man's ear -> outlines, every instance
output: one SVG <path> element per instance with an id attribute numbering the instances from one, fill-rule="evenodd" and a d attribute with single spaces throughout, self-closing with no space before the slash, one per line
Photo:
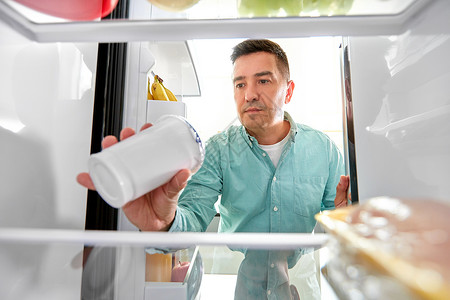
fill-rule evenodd
<path id="1" fill-rule="evenodd" d="M 285 104 L 288 104 L 291 100 L 295 86 L 295 83 L 291 80 L 289 80 L 285 99 Z"/>

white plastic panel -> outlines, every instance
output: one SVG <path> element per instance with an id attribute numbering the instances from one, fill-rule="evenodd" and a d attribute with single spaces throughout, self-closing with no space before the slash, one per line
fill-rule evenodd
<path id="1" fill-rule="evenodd" d="M 0 227 L 84 229 L 86 197 L 86 190 L 77 184 L 75 179 L 78 172 L 85 170 L 90 148 L 90 135 L 92 123 L 93 94 L 96 66 L 97 44 L 39 44 L 27 40 L 0 21 L 0 205 Z M 22 245 L 0 245 L 0 299 L 80 299 L 82 246 L 66 245 L 59 247 L 44 245 L 29 247 Z"/>
<path id="2" fill-rule="evenodd" d="M 359 196 L 361 201 L 370 197 L 381 195 L 421 198 L 433 198 L 450 202 L 450 121 L 450 58 L 450 2 L 441 2 L 421 16 L 410 30 L 401 35 L 350 39 L 350 53 L 354 116 L 355 120 L 356 148 Z M 431 35 L 434 27 L 436 33 Z"/>

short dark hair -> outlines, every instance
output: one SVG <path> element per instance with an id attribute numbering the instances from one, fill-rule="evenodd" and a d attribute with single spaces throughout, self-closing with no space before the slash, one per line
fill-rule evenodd
<path id="1" fill-rule="evenodd" d="M 249 39 L 240 43 L 234 47 L 231 56 L 231 60 L 233 64 L 239 57 L 250 54 L 260 52 L 265 52 L 270 53 L 275 55 L 277 63 L 278 68 L 287 81 L 290 79 L 290 73 L 288 59 L 286 54 L 282 48 L 276 43 L 272 41 L 265 39 Z"/>

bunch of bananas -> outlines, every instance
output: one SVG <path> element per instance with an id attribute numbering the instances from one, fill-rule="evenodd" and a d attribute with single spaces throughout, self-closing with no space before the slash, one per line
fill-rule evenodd
<path id="1" fill-rule="evenodd" d="M 163 85 L 163 81 L 158 75 L 154 75 L 154 81 L 151 85 L 150 82 L 150 78 L 148 78 L 148 88 L 147 99 L 150 100 L 174 101 L 178 101 L 174 94 L 168 89 Z"/>

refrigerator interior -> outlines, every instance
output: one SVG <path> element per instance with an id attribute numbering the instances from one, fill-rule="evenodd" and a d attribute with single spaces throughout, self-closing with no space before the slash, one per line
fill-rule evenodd
<path id="1" fill-rule="evenodd" d="M 0 228 L 54 228 L 84 230 L 86 198 L 86 190 L 75 184 L 74 180 L 78 172 L 83 171 L 89 153 L 97 53 L 97 43 L 55 43 L 41 44 L 25 39 L 3 23 L 0 27 L 0 144 L 0 196 L 2 208 L 0 214 Z M 72 295 L 73 299 L 79 298 L 81 281 L 81 262 L 83 250 L 82 245 L 66 245 L 58 247 L 52 244 L 35 246 L 26 244 L 14 245 L 2 244 L 0 248 L 1 274 L 0 297 L 6 299 L 57 299 L 64 295 Z"/>
<path id="2" fill-rule="evenodd" d="M 158 43 L 182 43 L 190 49 L 199 87 L 195 92 L 185 90 L 190 83 L 174 89 L 185 106 L 185 114 L 204 140 L 236 122 L 230 81 L 231 69 L 229 55 L 232 45 L 246 37 L 267 37 L 276 40 L 286 49 L 292 68 L 296 89 L 292 103 L 286 108 L 298 120 L 328 133 L 343 151 L 349 151 L 345 137 L 348 115 L 342 115 L 342 106 L 349 112 L 349 103 L 344 103 L 340 67 L 342 36 L 348 44 L 351 75 L 351 105 L 354 127 L 359 201 L 380 195 L 415 198 L 430 198 L 448 202 L 450 173 L 450 126 L 447 120 L 450 104 L 448 83 L 449 69 L 450 6 L 447 1 L 372 1 L 380 5 L 358 10 L 353 19 L 334 19 L 329 23 L 309 19 L 297 27 L 298 36 L 290 29 L 274 31 L 256 28 L 266 21 L 270 26 L 272 21 L 256 19 L 241 33 L 226 18 L 235 17 L 235 11 L 228 9 L 219 1 L 202 1 L 199 5 L 223 7 L 214 17 L 223 18 L 230 31 L 192 28 L 189 32 L 169 28 L 164 32 L 156 23 L 155 30 L 146 35 L 132 22 L 123 26 L 125 33 L 99 35 L 92 21 L 92 32 L 83 34 L 77 22 L 69 23 L 64 34 L 45 22 L 62 22 L 57 19 L 28 16 L 37 23 L 28 27 L 39 29 L 35 34 L 23 34 L 25 27 L 13 25 L 7 17 L 0 22 L 0 158 L 1 244 L 0 299 L 81 299 L 83 279 L 83 247 L 88 239 L 92 245 L 102 245 L 101 238 L 90 240 L 90 235 L 75 237 L 70 233 L 84 230 L 86 210 L 86 191 L 74 181 L 77 174 L 86 170 L 90 147 L 98 42 L 105 38 L 112 42 L 129 38 L 128 71 L 124 125 L 137 129 L 147 120 L 147 102 L 142 100 L 149 71 L 164 62 L 164 58 L 153 57 L 154 61 L 143 53 Z M 106 251 L 115 258 L 114 274 L 106 286 L 106 298 L 113 294 L 116 299 L 142 299 L 144 295 L 144 267 L 143 245 L 131 246 L 118 235 L 118 247 Z M 231 257 L 225 246 L 211 238 L 201 249 L 205 270 L 220 277 L 240 263 L 239 255 Z M 138 21 L 149 9 L 155 21 L 171 19 L 174 15 L 154 8 L 143 0 L 131 2 Z M 167 82 L 178 82 L 192 77 L 177 69 L 175 77 L 167 76 Z M 195 7 L 177 18 L 200 19 Z M 403 20 L 401 12 L 414 4 L 420 8 Z M 123 230 L 136 230 L 121 216 Z M 8 229 L 20 228 L 15 234 L 19 241 L 13 242 Z M 384 20 L 387 5 L 395 18 Z M 358 21 L 369 26 L 362 28 L 354 28 Z M 277 243 L 262 238 L 259 243 Z M 215 274 L 213 266 L 222 265 Z M 203 240 L 194 235 L 193 242 Z M 355 1 L 354 10 L 358 9 L 359 1 Z M 159 239 L 151 237 L 150 241 L 156 243 Z M 393 20 L 382 24 L 376 21 Z M 44 228 L 40 232 L 27 231 Z"/>

